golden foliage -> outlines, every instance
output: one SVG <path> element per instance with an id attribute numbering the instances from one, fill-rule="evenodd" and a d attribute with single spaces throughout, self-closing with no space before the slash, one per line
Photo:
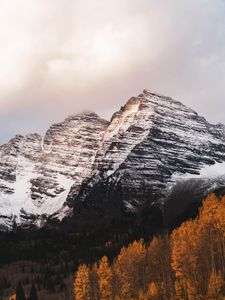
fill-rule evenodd
<path id="1" fill-rule="evenodd" d="M 157 287 L 155 282 L 151 282 L 148 287 L 148 292 L 147 292 L 150 298 L 153 298 L 157 296 L 158 294 L 158 287 Z"/>
<path id="2" fill-rule="evenodd" d="M 222 289 L 225 283 L 222 275 L 221 272 L 217 274 L 216 274 L 212 272 L 210 276 L 208 287 L 208 289 L 207 300 L 222 299 L 222 294 L 221 296 Z"/>
<path id="3" fill-rule="evenodd" d="M 89 271 L 88 267 L 85 265 L 80 265 L 77 272 L 74 284 L 74 291 L 75 299 L 78 300 L 91 300 L 90 288 Z"/>
<path id="4" fill-rule="evenodd" d="M 84 265 L 80 266 L 76 275 L 74 286 L 74 294 L 76 300 L 147 300 L 225 300 L 225 197 L 219 198 L 212 194 L 204 201 L 199 213 L 199 217 L 194 220 L 189 220 L 173 231 L 170 236 L 165 234 L 154 238 L 147 247 L 142 240 L 134 242 L 126 247 L 122 248 L 119 255 L 110 267 L 107 257 L 103 257 L 98 265 L 94 264 L 91 269 Z"/>
<path id="5" fill-rule="evenodd" d="M 105 255 L 101 260 L 97 272 L 98 276 L 99 294 L 99 300 L 111 300 L 112 298 L 112 271 L 109 265 L 108 259 Z"/>
<path id="6" fill-rule="evenodd" d="M 126 248 L 122 248 L 120 253 L 117 258 L 114 265 L 114 269 L 118 283 L 118 288 L 119 294 L 122 299 L 126 300 L 137 299 L 138 295 L 140 289 L 143 284 L 144 266 L 145 262 L 146 250 L 143 240 L 138 241 L 140 242 L 136 241 L 131 244 Z"/>

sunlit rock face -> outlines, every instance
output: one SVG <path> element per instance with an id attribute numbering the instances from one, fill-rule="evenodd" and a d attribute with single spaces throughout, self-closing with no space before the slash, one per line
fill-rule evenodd
<path id="1" fill-rule="evenodd" d="M 221 125 L 211 125 L 202 117 L 179 102 L 167 97 L 145 90 L 139 96 L 129 99 L 125 105 L 113 115 L 110 122 L 101 119 L 94 113 L 86 113 L 70 116 L 61 123 L 51 126 L 43 138 L 35 133 L 24 137 L 18 135 L 7 144 L 0 147 L 0 225 L 4 228 L 12 229 L 14 225 L 32 224 L 43 227 L 47 220 L 62 220 L 69 215 L 75 219 L 85 211 L 86 219 L 82 222 L 88 222 L 89 217 L 94 210 L 98 218 L 98 212 L 105 216 L 134 215 L 157 204 L 161 207 L 167 207 L 172 196 L 178 188 L 188 182 L 187 186 L 191 191 L 195 185 L 195 195 L 202 196 L 215 189 L 223 187 L 221 167 L 225 161 L 225 127 Z M 185 205 L 176 204 L 181 212 Z"/>
<path id="2" fill-rule="evenodd" d="M 221 166 L 225 159 L 225 127 L 221 125 L 211 125 L 194 111 L 181 103 L 170 98 L 145 90 L 139 97 L 131 98 L 119 112 L 115 113 L 105 133 L 102 146 L 97 153 L 95 163 L 97 167 L 92 176 L 84 181 L 79 193 L 72 194 L 72 189 L 69 196 L 75 207 L 73 212 L 80 211 L 80 207 L 102 209 L 113 215 L 120 213 L 136 214 L 141 211 L 149 209 L 153 203 L 165 207 L 170 207 L 171 196 L 177 183 L 183 183 L 183 188 L 190 179 L 195 183 L 195 190 L 192 189 L 193 185 L 188 185 L 193 193 L 188 194 L 199 199 L 208 193 L 224 185 L 225 180 L 217 180 L 217 165 Z M 189 204 L 186 200 L 182 203 L 181 197 L 179 213 Z M 213 172 L 202 172 L 207 168 Z"/>

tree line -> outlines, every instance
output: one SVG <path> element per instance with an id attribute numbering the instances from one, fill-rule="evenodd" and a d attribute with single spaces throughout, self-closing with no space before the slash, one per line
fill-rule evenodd
<path id="1" fill-rule="evenodd" d="M 212 193 L 204 202 L 199 211 L 199 215 L 196 219 L 187 221 L 183 223 L 170 234 L 166 233 L 161 234 L 154 238 L 147 244 L 142 240 L 135 241 L 127 246 L 122 248 L 118 256 L 110 263 L 106 256 L 102 257 L 98 262 L 90 265 L 86 264 L 80 264 L 76 273 L 73 289 L 75 300 L 82 300 L 178 300 L 225 300 L 225 197 L 218 197 Z"/>

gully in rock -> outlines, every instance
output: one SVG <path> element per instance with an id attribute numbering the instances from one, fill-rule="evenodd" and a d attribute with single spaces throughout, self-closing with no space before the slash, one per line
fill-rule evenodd
<path id="1" fill-rule="evenodd" d="M 117 112 L 113 116 L 110 122 L 103 120 L 92 112 L 88 112 L 68 117 L 61 123 L 51 126 L 43 138 L 37 134 L 32 134 L 25 136 L 17 136 L 8 143 L 0 147 L 0 225 L 2 230 L 10 230 L 17 226 L 33 226 L 42 227 L 51 222 L 64 223 L 71 219 L 74 225 L 82 222 L 82 226 L 92 226 L 102 220 L 103 224 L 112 222 L 116 219 L 123 220 L 151 219 L 152 210 L 153 206 L 160 210 L 166 224 L 171 223 L 192 204 L 186 199 L 178 203 L 176 201 L 180 186 L 185 186 L 190 194 L 189 199 L 193 199 L 198 202 L 209 193 L 224 187 L 224 173 L 218 171 L 225 161 L 225 125 L 212 125 L 194 111 L 180 102 L 145 89 L 141 94 L 128 100 L 126 104 Z M 168 203 L 173 203 L 173 212 L 170 211 Z M 81 221 L 83 214 L 88 217 Z"/>

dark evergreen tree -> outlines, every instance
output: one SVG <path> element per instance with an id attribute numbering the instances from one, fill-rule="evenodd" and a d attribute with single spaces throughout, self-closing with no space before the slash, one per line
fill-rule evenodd
<path id="1" fill-rule="evenodd" d="M 26 300 L 26 299 L 23 287 L 21 283 L 19 283 L 16 288 L 16 299 L 19 300 Z"/>
<path id="2" fill-rule="evenodd" d="M 31 291 L 30 292 L 30 296 L 29 300 L 38 300 L 38 298 L 36 288 L 34 284 L 32 284 Z"/>

